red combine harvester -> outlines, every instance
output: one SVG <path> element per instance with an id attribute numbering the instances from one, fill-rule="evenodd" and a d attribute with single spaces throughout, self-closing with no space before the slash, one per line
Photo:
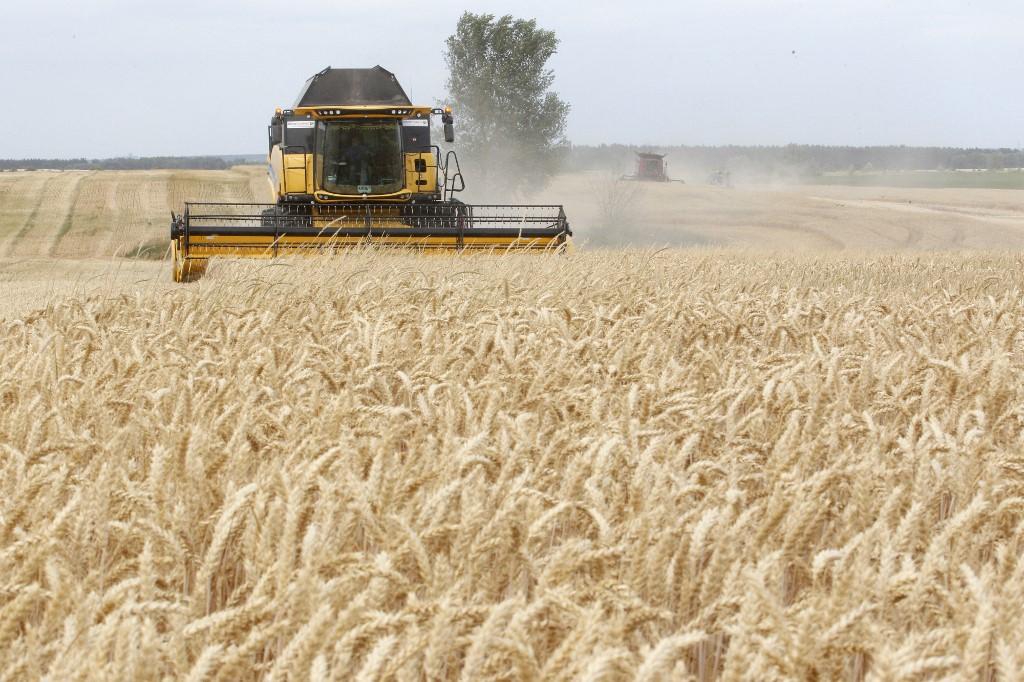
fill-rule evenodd
<path id="1" fill-rule="evenodd" d="M 622 176 L 624 180 L 630 180 L 654 182 L 670 182 L 674 181 L 667 175 L 667 163 L 665 160 L 665 154 L 661 154 L 648 152 L 636 152 L 635 171 L 633 175 Z M 683 182 L 681 179 L 675 182 Z"/>

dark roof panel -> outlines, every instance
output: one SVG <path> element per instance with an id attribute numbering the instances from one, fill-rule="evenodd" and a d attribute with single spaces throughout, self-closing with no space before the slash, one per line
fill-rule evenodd
<path id="1" fill-rule="evenodd" d="M 647 152 L 635 152 L 638 157 L 646 159 L 662 159 L 667 155 L 662 154 Z"/>
<path id="2" fill-rule="evenodd" d="M 306 83 L 292 108 L 321 106 L 365 105 L 412 106 L 411 102 L 394 75 L 379 65 L 372 68 L 356 69 L 333 69 L 329 67 L 310 78 Z"/>

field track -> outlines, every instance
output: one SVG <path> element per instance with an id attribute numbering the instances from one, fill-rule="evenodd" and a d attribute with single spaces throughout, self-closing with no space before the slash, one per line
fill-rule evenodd
<path id="1" fill-rule="evenodd" d="M 312 261 L 215 265 L 200 283 L 176 288 L 163 281 L 54 300 L 48 310 L 0 324 L 0 679 L 111 679 L 597 679 L 1013 679 L 1024 666 L 1024 458 L 1024 265 L 1018 257 L 980 254 L 773 255 L 720 250 L 581 252 L 567 257 L 422 257 L 370 252 Z"/>
<path id="2" fill-rule="evenodd" d="M 185 201 L 268 201 L 269 190 L 262 167 L 249 166 L 220 171 L 89 171 L 0 173 L 0 257 L 49 257 L 72 258 L 112 257 L 153 241 L 166 240 L 171 211 L 181 212 Z"/>

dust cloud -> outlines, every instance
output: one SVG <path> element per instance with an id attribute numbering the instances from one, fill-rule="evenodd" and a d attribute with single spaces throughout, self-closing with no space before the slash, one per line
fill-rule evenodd
<path id="1" fill-rule="evenodd" d="M 785 251 L 887 250 L 1024 249 L 1024 193 L 992 189 L 943 189 L 860 187 L 793 184 L 747 184 L 735 181 L 731 187 L 692 183 L 640 182 L 623 180 L 607 172 L 562 173 L 542 191 L 532 196 L 531 201 L 563 205 L 574 233 L 574 242 L 582 248 L 629 246 L 650 247 L 724 246 Z"/>

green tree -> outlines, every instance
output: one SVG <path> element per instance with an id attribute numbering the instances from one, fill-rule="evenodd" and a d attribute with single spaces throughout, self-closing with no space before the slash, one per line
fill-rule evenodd
<path id="1" fill-rule="evenodd" d="M 503 193 L 535 190 L 543 186 L 558 167 L 566 146 L 564 134 L 569 105 L 550 89 L 555 77 L 547 62 L 556 53 L 559 42 L 553 31 L 538 28 L 536 21 L 465 12 L 460 18 L 455 33 L 446 40 L 446 60 L 449 68 L 448 99 L 454 110 L 458 145 L 469 184 L 481 194 L 497 198 Z"/>

